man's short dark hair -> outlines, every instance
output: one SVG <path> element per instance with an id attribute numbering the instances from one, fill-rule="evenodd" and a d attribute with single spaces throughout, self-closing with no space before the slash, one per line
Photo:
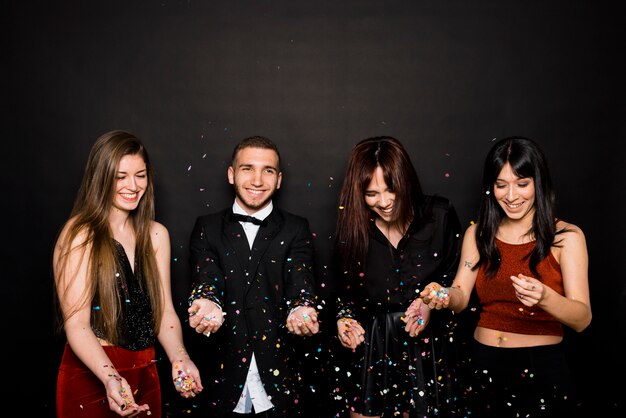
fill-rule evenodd
<path id="1" fill-rule="evenodd" d="M 268 138 L 261 136 L 252 136 L 244 139 L 239 142 L 234 148 L 231 160 L 231 165 L 234 164 L 235 157 L 239 151 L 245 148 L 256 148 L 269 149 L 275 151 L 278 157 L 279 163 L 280 166 L 280 154 L 278 148 L 275 143 Z"/>

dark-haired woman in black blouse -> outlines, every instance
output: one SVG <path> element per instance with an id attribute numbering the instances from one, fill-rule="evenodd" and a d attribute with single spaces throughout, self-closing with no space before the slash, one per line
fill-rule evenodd
<path id="1" fill-rule="evenodd" d="M 405 148 L 397 139 L 389 137 L 376 137 L 362 140 L 353 147 L 348 163 L 340 198 L 336 229 L 335 258 L 339 281 L 337 325 L 339 342 L 353 351 L 349 355 L 349 373 L 356 381 L 346 387 L 351 418 L 388 416 L 419 417 L 449 416 L 458 406 L 452 391 L 460 386 L 454 381 L 457 377 L 450 364 L 450 341 L 454 341 L 451 317 L 442 311 L 432 315 L 427 305 L 422 304 L 419 294 L 426 284 L 435 280 L 450 284 L 458 264 L 461 234 L 461 227 L 455 210 L 447 198 L 423 195 L 416 171 Z"/>

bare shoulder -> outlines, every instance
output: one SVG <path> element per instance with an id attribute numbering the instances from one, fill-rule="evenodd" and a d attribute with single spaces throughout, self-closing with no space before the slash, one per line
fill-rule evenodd
<path id="1" fill-rule="evenodd" d="M 559 220 L 556 225 L 557 229 L 557 234 L 555 237 L 555 247 L 553 247 L 553 252 L 556 258 L 562 262 L 563 262 L 562 257 L 566 254 L 570 257 L 578 258 L 587 256 L 587 247 L 584 233 L 579 226 Z"/>
<path id="2" fill-rule="evenodd" d="M 154 243 L 156 244 L 163 243 L 167 243 L 169 240 L 169 232 L 167 228 L 162 224 L 153 220 L 150 227 L 150 234 Z"/>
<path id="3" fill-rule="evenodd" d="M 569 243 L 574 244 L 578 243 L 579 244 L 585 242 L 585 237 L 583 232 L 581 228 L 574 224 L 559 220 L 556 225 L 556 229 L 557 235 L 555 238 L 556 241 L 561 241 L 561 243 L 566 245 Z"/>
<path id="4" fill-rule="evenodd" d="M 169 234 L 168 229 L 162 224 L 156 221 L 152 221 L 151 224 L 150 229 L 151 235 L 155 236 L 159 235 L 163 235 L 168 236 Z"/>
<path id="5" fill-rule="evenodd" d="M 90 232 L 87 227 L 76 229 L 76 219 L 72 218 L 65 223 L 60 232 L 53 250 L 53 262 L 54 276 L 56 284 L 63 283 L 66 285 L 75 277 L 81 267 L 86 265 L 90 258 L 92 245 L 91 241 Z"/>
<path id="6" fill-rule="evenodd" d="M 83 228 L 77 232 L 75 236 L 72 237 L 71 242 L 67 241 L 69 237 L 68 237 L 76 221 L 76 218 L 70 218 L 64 225 L 61 230 L 57 239 L 56 244 L 57 249 L 65 248 L 67 250 L 72 249 L 83 246 L 87 241 L 89 236 L 87 228 Z"/>

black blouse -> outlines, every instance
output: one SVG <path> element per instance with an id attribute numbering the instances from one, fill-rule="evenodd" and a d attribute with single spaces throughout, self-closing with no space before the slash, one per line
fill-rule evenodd
<path id="1" fill-rule="evenodd" d="M 343 288 L 339 290 L 338 318 L 347 317 L 358 318 L 360 313 L 388 312 L 401 312 L 407 309 L 412 301 L 418 297 L 424 286 L 433 281 L 438 282 L 445 286 L 451 284 L 456 272 L 460 253 L 462 232 L 459 220 L 454 208 L 448 200 L 442 197 L 428 197 L 432 207 L 428 219 L 413 221 L 406 234 L 395 249 L 382 232 L 377 228 L 373 218 L 370 224 L 369 247 L 364 271 L 356 277 L 345 277 Z"/>
<path id="2" fill-rule="evenodd" d="M 119 269 L 116 273 L 116 281 L 120 289 L 120 293 L 123 299 L 122 303 L 121 316 L 117 323 L 118 346 L 135 352 L 153 346 L 155 339 L 153 328 L 153 314 L 151 304 L 143 282 L 142 270 L 140 264 L 136 262 L 134 273 L 121 242 L 114 241 Z M 92 326 L 96 335 L 100 338 L 104 338 L 104 334 L 97 326 L 97 317 L 100 311 L 97 294 L 92 309 Z"/>

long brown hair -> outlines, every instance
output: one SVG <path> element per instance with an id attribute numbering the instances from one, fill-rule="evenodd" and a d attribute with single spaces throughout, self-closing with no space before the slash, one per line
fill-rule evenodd
<path id="1" fill-rule="evenodd" d="M 154 321 L 152 325 L 156 336 L 159 330 L 162 314 L 162 293 L 154 250 L 150 235 L 151 224 L 154 219 L 154 191 L 152 166 L 146 149 L 138 138 L 125 131 L 115 130 L 104 134 L 98 138 L 92 147 L 88 158 L 83 177 L 67 226 L 65 233 L 57 244 L 59 251 L 59 256 L 55 266 L 56 293 L 63 294 L 77 277 L 70 277 L 66 283 L 62 279 L 67 272 L 69 255 L 76 251 L 81 251 L 81 257 L 88 257 L 88 265 L 85 291 L 77 305 L 64 315 L 60 313 L 60 326 L 87 304 L 99 303 L 99 315 L 91 317 L 97 322 L 95 326 L 102 331 L 106 340 L 114 345 L 118 342 L 116 325 L 120 315 L 123 298 L 116 282 L 115 273 L 118 269 L 116 258 L 116 250 L 109 221 L 115 191 L 117 171 L 122 158 L 127 155 L 139 155 L 145 161 L 147 178 L 147 187 L 136 209 L 130 212 L 129 218 L 136 236 L 135 266 L 140 270 L 141 284 L 148 294 L 152 308 Z"/>
<path id="2" fill-rule="evenodd" d="M 493 145 L 485 159 L 483 170 L 482 185 L 482 194 L 483 198 L 479 209 L 476 233 L 476 241 L 480 256 L 479 262 L 474 265 L 473 270 L 486 263 L 486 277 L 493 277 L 497 272 L 500 265 L 500 254 L 496 245 L 495 238 L 499 228 L 506 215 L 495 198 L 493 191 L 494 185 L 503 167 L 509 163 L 515 175 L 521 178 L 532 178 L 535 186 L 534 212 L 531 229 L 526 233 L 535 239 L 536 244 L 529 256 L 528 262 L 530 270 L 536 277 L 540 277 L 536 266 L 551 253 L 551 246 L 560 246 L 559 241 L 555 242 L 555 237 L 568 229 L 557 231 L 555 218 L 556 196 L 553 186 L 546 156 L 538 144 L 532 139 L 520 136 L 512 136 L 501 139 Z"/>
<path id="3" fill-rule="evenodd" d="M 335 235 L 335 247 L 336 257 L 342 272 L 346 271 L 352 275 L 362 271 L 368 250 L 368 234 L 373 214 L 365 202 L 365 192 L 373 177 L 376 168 L 381 167 L 386 184 L 395 193 L 394 210 L 396 216 L 394 222 L 403 232 L 415 216 L 421 216 L 420 208 L 425 200 L 416 171 L 405 148 L 396 138 L 385 136 L 363 139 L 353 147 L 349 158 L 342 188 L 340 193 Z"/>

